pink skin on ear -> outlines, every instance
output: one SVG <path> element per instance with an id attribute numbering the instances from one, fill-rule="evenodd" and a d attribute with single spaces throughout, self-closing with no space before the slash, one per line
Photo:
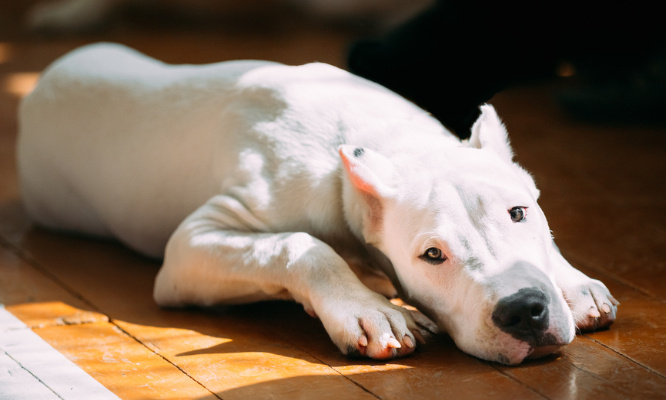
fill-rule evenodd
<path id="1" fill-rule="evenodd" d="M 340 147 L 339 152 L 344 166 L 348 174 L 353 185 L 359 190 L 368 194 L 375 196 L 378 194 L 373 186 L 363 178 L 362 173 L 358 170 L 362 167 L 355 160 L 348 158 Z"/>
<path id="2" fill-rule="evenodd" d="M 364 221 L 364 231 L 367 239 L 380 229 L 382 221 L 383 211 L 382 200 L 381 183 L 377 182 L 377 177 L 365 164 L 356 159 L 367 155 L 364 149 L 359 147 L 351 150 L 351 146 L 344 146 L 339 149 L 339 153 L 344 167 L 351 183 L 362 195 L 364 201 L 367 206 L 367 211 L 363 217 Z M 347 151 L 344 151 L 345 147 Z"/>

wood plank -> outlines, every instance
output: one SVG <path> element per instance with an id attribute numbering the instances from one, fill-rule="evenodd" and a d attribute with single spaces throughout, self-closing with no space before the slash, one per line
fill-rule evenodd
<path id="1" fill-rule="evenodd" d="M 110 323 L 89 323 L 80 325 L 57 326 L 35 329 L 36 333 L 111 391 L 123 399 L 216 399 L 210 392 L 161 357 L 157 355 Z"/>
<path id="2" fill-rule="evenodd" d="M 108 317 L 98 312 L 75 308 L 68 304 L 58 301 L 50 302 L 38 302 L 9 305 L 5 307 L 14 315 L 31 328 L 41 328 L 51 326 L 71 325 L 98 322 L 108 322 Z"/>
<path id="3" fill-rule="evenodd" d="M 339 398 L 362 399 L 374 399 L 375 397 L 362 389 L 305 351 L 292 346 L 269 333 L 269 329 L 257 330 L 245 324 L 232 321 L 233 326 L 225 326 L 215 330 L 214 337 L 193 330 L 170 328 L 157 328 L 116 321 L 120 326 L 139 340 L 180 368 L 187 374 L 220 397 L 226 399 L 258 399 L 262 398 L 281 399 L 335 399 Z M 214 320 L 209 320 L 209 324 L 215 324 Z"/>
<path id="4" fill-rule="evenodd" d="M 76 308 L 69 304 L 90 307 L 87 303 L 65 290 L 29 264 L 0 246 L 0 299 L 14 315 L 31 327 L 42 337 L 115 393 L 124 398 L 209 398 L 211 394 L 175 367 L 108 322 L 107 315 Z M 60 300 L 40 302 L 40 300 Z"/>
<path id="5" fill-rule="evenodd" d="M 252 314 L 264 324 L 271 327 L 274 335 L 300 346 L 321 361 L 360 386 L 382 399 L 485 398 L 489 395 L 500 399 L 520 398 L 529 399 L 541 397 L 528 386 L 496 370 L 493 364 L 482 361 L 461 352 L 448 336 L 432 337 L 410 357 L 385 362 L 365 359 L 353 360 L 346 357 L 334 346 L 319 321 L 306 315 L 298 305 L 275 303 L 245 307 L 251 309 Z"/>
<path id="6" fill-rule="evenodd" d="M 563 348 L 558 355 L 535 361 L 529 361 L 517 367 L 506 367 L 498 364 L 483 362 L 461 352 L 449 338 L 443 337 L 433 338 L 415 354 L 410 357 L 385 363 L 366 360 L 350 360 L 341 355 L 327 339 L 325 331 L 315 324 L 296 323 L 293 317 L 283 315 L 276 304 L 272 310 L 252 310 L 255 315 L 274 329 L 275 335 L 285 335 L 287 324 L 300 327 L 288 333 L 288 339 L 305 347 L 307 351 L 363 387 L 382 398 L 435 398 L 439 396 L 454 398 L 484 398 L 489 392 L 494 397 L 505 398 L 516 396 L 520 398 L 597 398 L 601 394 L 609 398 L 621 398 L 631 391 L 636 379 L 646 382 L 645 393 L 654 394 L 666 389 L 666 379 L 649 366 L 650 361 L 657 363 L 665 358 L 659 344 L 653 346 L 654 354 L 650 359 L 638 357 L 634 360 L 620 353 L 620 349 L 608 348 L 613 344 L 603 342 L 598 338 L 619 328 L 623 333 L 626 326 L 618 322 L 610 330 L 577 336 L 573 343 Z M 651 333 L 656 333 L 658 342 L 664 333 L 657 333 L 661 326 L 655 326 L 655 332 L 645 331 L 646 347 Z M 637 319 L 634 329 L 645 330 L 646 325 L 643 320 Z M 616 378 L 614 366 L 628 377 Z M 584 388 L 572 383 L 572 379 L 578 379 Z M 584 389 L 588 383 L 597 385 L 593 388 Z M 626 346 L 631 347 L 631 341 L 624 341 Z"/>
<path id="7" fill-rule="evenodd" d="M 37 266 L 57 284 L 67 288 L 73 297 L 80 299 L 89 307 L 94 305 L 89 299 L 95 299 L 94 307 L 108 315 L 107 310 L 134 315 L 150 314 L 159 310 L 152 300 L 152 282 L 159 267 L 159 263 L 141 256 L 114 242 L 101 241 L 52 233 L 28 226 L 24 232 L 16 233 L 10 238 L 12 247 L 20 248 L 27 260 Z M 78 308 L 82 308 L 68 300 L 64 302 Z M 126 299 L 135 299 L 134 303 Z M 34 291 L 41 293 L 42 289 Z"/>
<path id="8" fill-rule="evenodd" d="M 92 311 L 83 311 L 89 304 L 65 289 L 58 283 L 38 269 L 21 259 L 15 254 L 0 244 L 0 304 L 4 304 L 13 312 L 22 316 L 23 320 L 28 322 L 30 326 L 37 326 L 55 324 L 62 324 L 68 321 L 81 320 L 106 320 L 106 316 Z M 45 308 L 40 305 L 32 306 L 37 303 L 51 303 L 50 307 Z"/>
<path id="9" fill-rule="evenodd" d="M 666 269 L 666 225 L 662 226 L 651 216 L 666 215 L 666 204 L 643 205 L 639 203 L 610 206 L 602 204 L 576 202 L 564 207 L 550 207 L 558 215 L 562 224 L 567 223 L 566 229 L 559 229 L 558 240 L 562 245 L 562 251 L 568 254 L 571 259 L 591 269 L 605 272 L 609 275 L 629 284 L 659 299 L 666 300 L 666 287 L 662 281 Z M 576 208 L 578 215 L 572 215 L 571 207 Z"/>
<path id="10" fill-rule="evenodd" d="M 157 307 L 152 299 L 152 285 L 158 264 L 135 254 L 115 243 L 95 241 L 60 236 L 37 230 L 27 232 L 21 245 L 41 265 L 80 296 L 88 301 L 139 341 L 155 351 L 214 392 L 224 393 L 224 398 L 245 398 L 270 394 L 278 398 L 308 397 L 314 394 L 322 399 L 344 394 L 354 398 L 366 398 L 368 393 L 300 348 L 289 343 L 272 334 L 272 327 L 259 320 L 226 313 L 163 310 Z M 204 350 L 215 340 L 228 342 L 224 351 Z M 48 341 L 66 353 L 54 334 Z M 17 307 L 17 311 L 29 315 L 28 307 Z M 292 386 L 292 380 L 297 380 L 300 385 Z"/>
<path id="11" fill-rule="evenodd" d="M 0 356 L 5 355 L 3 364 L 10 369 L 1 373 L 4 378 L 0 381 L 0 394 L 6 390 L 1 387 L 7 385 L 7 391 L 13 395 L 23 395 L 23 389 L 16 390 L 17 385 L 34 384 L 24 373 L 13 374 L 17 371 L 24 371 L 28 373 L 41 384 L 34 388 L 35 392 L 27 391 L 26 395 L 45 395 L 49 398 L 80 400 L 92 398 L 103 400 L 113 400 L 119 398 L 50 346 L 29 328 L 4 309 L 0 307 Z M 7 360 L 13 360 L 15 365 L 7 365 Z"/>
<path id="12" fill-rule="evenodd" d="M 559 358 L 527 363 L 516 367 L 497 367 L 508 376 L 523 382 L 529 382 L 530 387 L 545 397 L 556 399 L 593 399 L 600 398 L 621 400 L 631 398 L 660 398 L 666 388 L 666 380 L 663 376 L 654 373 L 641 365 L 621 356 L 616 352 L 598 344 L 585 336 L 579 336 L 563 350 Z M 640 386 L 635 385 L 637 381 L 641 382 Z"/>
<path id="13" fill-rule="evenodd" d="M 617 295 L 620 302 L 616 323 L 607 330 L 585 334 L 586 337 L 606 346 L 622 356 L 635 362 L 663 378 L 666 377 L 666 322 L 663 317 L 666 312 L 666 302 L 629 287 L 609 277 L 605 277 L 593 271 L 586 271 L 585 267 L 580 268 L 593 276 L 603 279 L 611 291 Z"/>
<path id="14" fill-rule="evenodd" d="M 102 382 L 115 393 L 124 398 L 210 398 L 210 393 L 175 367 L 108 322 L 108 317 L 101 313 L 73 307 L 70 303 L 83 307 L 89 307 L 88 303 L 64 289 L 35 268 L 0 246 L 0 302 L 8 304 L 7 309 L 25 324 L 23 331 L 18 330 L 21 326 L 13 326 L 10 331 L 2 333 L 2 340 L 19 339 L 31 333 L 27 326 L 34 328 L 36 332 L 87 372 Z M 22 371 L 31 374 L 38 374 L 40 378 L 49 380 L 51 372 L 42 364 L 30 359 L 22 360 Z M 12 365 L 7 366 L 13 375 L 5 380 L 12 395 L 22 395 L 23 391 L 16 391 L 16 386 L 24 382 L 25 374 L 15 375 L 16 370 Z M 26 350 L 41 348 L 33 342 L 21 347 Z M 44 391 L 36 389 L 24 393 L 31 396 Z M 56 376 L 55 380 L 62 381 L 63 376 Z M 44 349 L 39 352 L 39 357 L 43 356 Z M 74 398 L 70 394 L 61 398 Z M 55 361 L 49 358 L 50 366 Z M 92 396 L 86 389 L 80 389 Z M 15 343 L 9 343 L 15 348 Z"/>
<path id="15" fill-rule="evenodd" d="M 7 248 L 0 245 L 0 304 L 4 304 L 8 310 L 31 328 L 58 325 L 69 325 L 79 323 L 108 321 L 108 316 L 91 309 L 90 304 L 64 288 L 43 271 L 28 263 Z"/>
<path id="16" fill-rule="evenodd" d="M 524 382 L 499 372 L 492 364 L 477 360 L 461 352 L 451 343 L 441 337 L 440 340 L 427 346 L 418 353 L 402 360 L 397 360 L 381 365 L 367 361 L 363 361 L 357 364 L 341 363 L 336 369 L 352 380 L 383 399 L 432 399 L 436 398 L 465 399 L 539 399 L 544 398 Z"/>

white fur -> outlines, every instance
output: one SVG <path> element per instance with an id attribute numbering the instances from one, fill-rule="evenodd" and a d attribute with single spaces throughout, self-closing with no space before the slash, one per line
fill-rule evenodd
<path id="1" fill-rule="evenodd" d="M 165 259 L 155 283 L 155 301 L 164 306 L 244 302 L 268 299 L 294 299 L 320 319 L 340 351 L 357 353 L 378 359 L 411 354 L 422 332 L 409 313 L 380 296 L 398 293 L 430 316 L 466 352 L 485 359 L 515 364 L 527 357 L 546 354 L 574 339 L 574 313 L 581 328 L 611 324 L 617 307 L 604 285 L 574 270 L 555 249 L 546 220 L 537 203 L 538 192 L 531 177 L 513 162 L 505 131 L 492 106 L 484 106 L 469 143 L 462 143 L 422 110 L 383 87 L 322 63 L 294 67 L 260 61 L 237 61 L 201 66 L 170 66 L 118 45 L 101 44 L 78 49 L 51 65 L 20 107 L 19 163 L 23 197 L 27 210 L 39 223 L 52 228 L 115 237 L 141 253 Z M 547 348 L 535 348 L 495 327 L 490 317 L 497 301 L 532 286 L 550 297 L 548 333 L 557 339 Z M 431 246 L 442 250 L 448 259 L 437 266 L 424 261 L 423 255 Z M 516 206 L 528 207 L 527 221 L 512 223 L 508 210 Z"/>

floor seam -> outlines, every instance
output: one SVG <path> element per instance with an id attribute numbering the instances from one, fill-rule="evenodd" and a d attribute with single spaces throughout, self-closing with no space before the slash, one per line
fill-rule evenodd
<path id="1" fill-rule="evenodd" d="M 20 361 L 15 359 L 12 355 L 1 349 L 0 350 L 4 354 L 10 359 L 15 362 L 18 366 L 25 371 L 36 380 L 39 382 L 47 389 L 57 397 L 64 400 L 63 398 L 41 379 L 36 375 L 29 369 L 24 366 Z"/>
<path id="2" fill-rule="evenodd" d="M 663 379 L 666 379 L 666 375 L 665 375 L 654 369 L 640 362 L 625 354 L 602 342 L 585 334 L 581 336 L 588 340 L 592 341 L 605 348 L 609 350 L 615 354 L 639 366 L 649 372 L 658 376 Z"/>
<path id="3" fill-rule="evenodd" d="M 491 367 L 504 376 L 513 381 L 526 388 L 532 392 L 545 399 L 551 399 L 551 398 L 543 394 L 535 388 L 534 388 L 522 381 L 512 376 L 504 371 L 499 367 L 497 366 L 491 365 Z"/>
<path id="4" fill-rule="evenodd" d="M 38 261 L 27 251 L 8 241 L 0 235 L 0 245 L 6 248 L 6 249 L 31 266 L 40 273 L 59 286 L 68 293 L 82 302 L 93 311 L 104 315 L 109 318 L 104 312 L 88 300 L 81 294 L 68 285 L 45 267 Z"/>
<path id="5" fill-rule="evenodd" d="M 326 366 L 337 374 L 361 389 L 372 396 L 380 400 L 382 400 L 382 398 L 365 387 L 344 374 L 335 368 L 334 366 L 330 365 L 314 354 L 296 344 L 291 340 L 284 337 L 285 336 L 280 335 L 281 338 L 291 345 L 307 354 L 316 360 L 321 364 Z"/>
<path id="6" fill-rule="evenodd" d="M 114 321 L 116 320 L 109 317 L 109 322 L 121 332 L 125 335 L 133 340 L 143 347 L 180 371 L 184 375 L 200 386 L 207 391 L 220 400 L 225 400 L 221 397 L 213 392 L 202 383 L 188 373 L 182 368 L 157 351 L 153 349 L 138 338 L 127 331 Z"/>
<path id="7" fill-rule="evenodd" d="M 307 354 L 311 356 L 318 361 L 332 370 L 337 374 L 353 384 L 372 396 L 380 400 L 382 399 L 380 396 L 374 393 L 360 384 L 336 369 L 336 368 L 328 364 L 315 355 L 305 350 L 302 350 Z"/>
<path id="8" fill-rule="evenodd" d="M 666 300 L 659 297 L 653 293 L 621 277 L 610 271 L 593 266 L 592 263 L 566 251 L 562 251 L 562 254 L 567 256 L 565 258 L 572 260 L 575 264 L 579 264 L 597 273 L 602 274 L 618 283 L 638 292 L 652 300 L 662 303 L 666 303 Z"/>
<path id="9" fill-rule="evenodd" d="M 180 367 L 159 353 L 152 349 L 140 340 L 117 324 L 113 318 L 89 301 L 83 296 L 41 265 L 29 252 L 13 244 L 0 235 L 0 245 L 18 257 L 23 261 L 27 263 L 40 273 L 55 283 L 70 294 L 82 302 L 93 311 L 105 316 L 110 324 L 117 328 L 124 334 L 138 343 L 143 347 L 177 369 L 183 374 L 217 398 L 221 400 L 224 399 L 211 391 L 204 385 L 189 374 Z M 97 321 L 81 321 L 81 322 L 65 324 L 66 325 L 82 325 L 95 323 Z"/>

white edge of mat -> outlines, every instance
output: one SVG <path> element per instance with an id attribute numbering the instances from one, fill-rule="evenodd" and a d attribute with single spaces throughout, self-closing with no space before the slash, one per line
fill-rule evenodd
<path id="1" fill-rule="evenodd" d="M 26 325 L 8 311 L 0 303 L 0 399 L 43 399 L 88 400 L 119 399 L 118 397 L 42 339 Z"/>

